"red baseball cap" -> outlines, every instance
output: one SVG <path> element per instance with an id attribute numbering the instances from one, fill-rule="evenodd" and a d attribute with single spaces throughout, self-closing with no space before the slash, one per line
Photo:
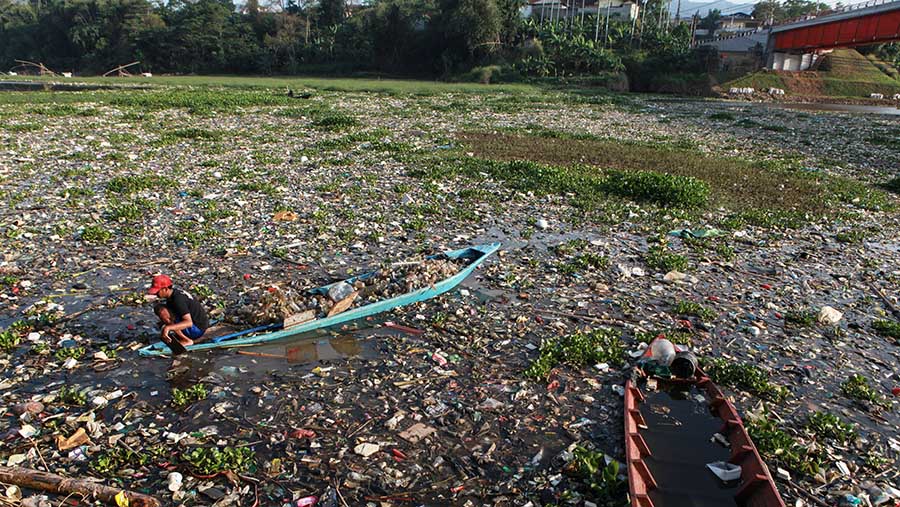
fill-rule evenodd
<path id="1" fill-rule="evenodd" d="M 156 295 L 161 289 L 165 288 L 172 287 L 173 283 L 170 277 L 166 275 L 162 274 L 154 276 L 152 280 L 152 284 L 148 291 L 148 293 L 152 295 Z"/>

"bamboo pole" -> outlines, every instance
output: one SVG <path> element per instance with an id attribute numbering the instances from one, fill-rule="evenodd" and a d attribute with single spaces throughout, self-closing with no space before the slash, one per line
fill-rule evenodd
<path id="1" fill-rule="evenodd" d="M 51 473 L 20 467 L 14 467 L 0 466 L 0 482 L 16 485 L 25 488 L 66 495 L 82 495 L 88 498 L 99 500 L 110 505 L 117 505 L 116 496 L 122 493 L 128 498 L 130 507 L 160 507 L 160 503 L 156 498 L 143 494 L 125 491 L 84 480 L 67 478 Z"/>
<path id="2" fill-rule="evenodd" d="M 136 65 L 140 63 L 140 61 L 137 61 L 124 65 L 119 66 L 108 71 L 108 72 L 104 73 L 102 77 L 106 77 L 113 73 L 118 71 L 120 74 L 124 71 L 127 75 L 128 73 L 124 70 L 130 67 Z"/>

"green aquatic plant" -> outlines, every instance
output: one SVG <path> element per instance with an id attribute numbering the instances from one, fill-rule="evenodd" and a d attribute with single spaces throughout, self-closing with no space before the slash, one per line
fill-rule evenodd
<path id="1" fill-rule="evenodd" d="M 790 392 L 785 388 L 769 382 L 770 374 L 756 365 L 738 362 L 722 358 L 705 358 L 703 362 L 703 371 L 715 382 L 730 387 L 745 390 L 760 397 L 776 401 L 782 401 Z"/>
<path id="2" fill-rule="evenodd" d="M 867 235 L 866 231 L 857 229 L 845 231 L 836 234 L 835 238 L 838 242 L 842 243 L 851 244 L 856 244 L 860 243 L 864 240 Z"/>
<path id="3" fill-rule="evenodd" d="M 173 182 L 167 178 L 151 174 L 145 174 L 143 175 L 131 175 L 115 177 L 108 181 L 106 187 L 107 191 L 120 194 L 133 194 L 145 190 L 153 188 L 160 188 L 171 185 Z"/>
<path id="4" fill-rule="evenodd" d="M 56 351 L 54 355 L 55 358 L 60 361 L 64 361 L 70 358 L 78 360 L 84 357 L 86 350 L 82 345 L 77 347 L 69 347 L 61 348 Z"/>
<path id="5" fill-rule="evenodd" d="M 841 384 L 841 392 L 847 397 L 851 399 L 870 402 L 882 406 L 890 406 L 885 397 L 877 393 L 872 387 L 866 377 L 858 374 L 853 374 L 846 381 Z"/>
<path id="6" fill-rule="evenodd" d="M 127 469 L 132 469 L 149 464 L 151 461 L 151 457 L 148 453 L 131 451 L 133 450 L 120 446 L 116 446 L 95 456 L 90 462 L 89 467 L 92 472 L 103 477 L 112 477 L 116 475 L 121 471 Z"/>
<path id="7" fill-rule="evenodd" d="M 592 252 L 585 252 L 577 255 L 571 259 L 559 265 L 560 272 L 564 274 L 572 274 L 595 270 L 603 270 L 609 267 L 610 259 L 604 255 Z"/>
<path id="8" fill-rule="evenodd" d="M 872 323 L 872 327 L 878 335 L 899 340 L 900 340 L 900 322 L 897 322 L 885 320 L 877 320 Z"/>
<path id="9" fill-rule="evenodd" d="M 590 499 L 595 505 L 606 507 L 624 507 L 629 505 L 627 498 L 627 482 L 619 477 L 620 465 L 615 459 L 606 464 L 606 458 L 603 453 L 587 449 L 579 446 L 573 452 L 573 460 L 569 467 L 573 475 L 582 481 L 587 488 L 586 499 Z"/>
<path id="10" fill-rule="evenodd" d="M 245 472 L 256 466 L 255 453 L 248 447 L 226 447 L 222 449 L 214 448 L 196 448 L 181 455 L 182 459 L 190 464 L 197 473 L 207 475 L 227 471 L 238 473 Z"/>
<path id="11" fill-rule="evenodd" d="M 9 353 L 16 349 L 19 345 L 21 341 L 20 333 L 13 329 L 6 329 L 0 333 L 0 350 Z"/>
<path id="12" fill-rule="evenodd" d="M 87 403 L 87 396 L 76 388 L 67 386 L 62 386 L 57 395 L 59 401 L 64 404 L 69 405 L 82 406 Z"/>
<path id="13" fill-rule="evenodd" d="M 676 302 L 674 310 L 676 314 L 695 316 L 705 321 L 709 321 L 714 320 L 717 316 L 716 312 L 696 302 L 685 300 L 680 300 Z"/>
<path id="14" fill-rule="evenodd" d="M 645 255 L 645 261 L 650 268 L 659 271 L 685 271 L 688 267 L 688 261 L 685 256 L 671 252 L 665 244 L 654 244 L 649 247 L 648 251 Z"/>
<path id="15" fill-rule="evenodd" d="M 834 414 L 819 412 L 814 412 L 809 415 L 806 424 L 807 428 L 820 438 L 826 438 L 833 439 L 841 443 L 845 443 L 858 439 L 856 425 L 844 422 Z"/>
<path id="16" fill-rule="evenodd" d="M 746 421 L 746 430 L 760 453 L 769 461 L 782 464 L 787 468 L 796 472 L 811 475 L 815 475 L 821 470 L 822 458 L 817 452 L 810 451 L 811 447 L 804 445 L 792 436 L 778 427 L 776 423 L 765 416 L 750 418 Z"/>
<path id="17" fill-rule="evenodd" d="M 81 234 L 81 239 L 89 243 L 105 243 L 112 238 L 112 232 L 100 225 L 92 225 L 84 228 Z"/>
<path id="18" fill-rule="evenodd" d="M 812 327 L 815 323 L 817 317 L 815 311 L 798 309 L 796 310 L 789 310 L 785 312 L 784 319 L 786 324 L 796 327 Z"/>
<path id="19" fill-rule="evenodd" d="M 525 376 L 534 379 L 546 379 L 552 369 L 562 363 L 578 367 L 601 362 L 617 365 L 623 364 L 623 357 L 624 349 L 618 333 L 608 329 L 600 328 L 589 332 L 580 332 L 560 338 L 553 338 L 543 341 L 539 351 L 539 355 L 524 372 Z"/>
<path id="20" fill-rule="evenodd" d="M 208 396 L 208 392 L 204 384 L 199 383 L 185 389 L 173 388 L 172 395 L 172 404 L 178 408 L 183 408 L 196 402 L 204 399 Z"/>
<path id="21" fill-rule="evenodd" d="M 336 131 L 345 130 L 354 127 L 359 126 L 360 122 L 355 118 L 349 115 L 341 113 L 334 113 L 319 117 L 312 123 L 313 127 L 325 131 Z"/>

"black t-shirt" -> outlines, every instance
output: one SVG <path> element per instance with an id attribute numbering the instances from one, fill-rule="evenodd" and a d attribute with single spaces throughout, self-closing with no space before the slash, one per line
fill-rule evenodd
<path id="1" fill-rule="evenodd" d="M 174 319 L 178 321 L 186 314 L 190 314 L 193 324 L 204 331 L 208 328 L 209 324 L 207 313 L 201 304 L 190 294 L 178 288 L 173 288 L 173 292 L 166 302 L 166 306 L 172 314 Z"/>

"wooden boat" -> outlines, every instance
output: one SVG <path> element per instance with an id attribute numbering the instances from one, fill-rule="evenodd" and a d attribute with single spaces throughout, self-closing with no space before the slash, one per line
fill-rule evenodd
<path id="1" fill-rule="evenodd" d="M 643 389 L 630 380 L 625 385 L 625 434 L 629 489 L 632 507 L 692 506 L 697 507 L 785 507 L 767 468 L 750 438 L 733 404 L 727 400 L 720 389 L 698 369 L 694 378 L 687 380 L 658 380 L 658 390 Z M 741 467 L 739 478 L 725 483 L 705 467 L 708 462 L 721 460 Z M 731 448 L 710 441 L 716 433 L 725 437 Z M 679 402 L 693 402 L 693 408 L 678 407 Z M 663 399 L 654 400 L 662 392 L 672 400 Z M 678 394 L 664 393 L 668 388 L 674 388 Z"/>
<path id="2" fill-rule="evenodd" d="M 453 289 L 467 277 L 492 254 L 499 249 L 501 243 L 491 243 L 447 252 L 429 257 L 431 259 L 439 258 L 464 259 L 470 261 L 467 265 L 452 276 L 427 287 L 398 296 L 348 310 L 330 317 L 317 319 L 285 329 L 281 329 L 281 324 L 262 326 L 215 338 L 205 343 L 199 343 L 186 347 L 187 351 L 196 351 L 223 348 L 249 346 L 268 342 L 370 316 L 410 304 L 427 300 Z M 141 356 L 152 356 L 169 355 L 169 348 L 161 341 L 138 350 Z M 358 280 L 364 280 L 377 276 L 378 270 L 350 278 L 343 281 L 351 284 Z M 332 286 L 340 281 L 308 291 L 312 294 L 326 294 Z"/>

